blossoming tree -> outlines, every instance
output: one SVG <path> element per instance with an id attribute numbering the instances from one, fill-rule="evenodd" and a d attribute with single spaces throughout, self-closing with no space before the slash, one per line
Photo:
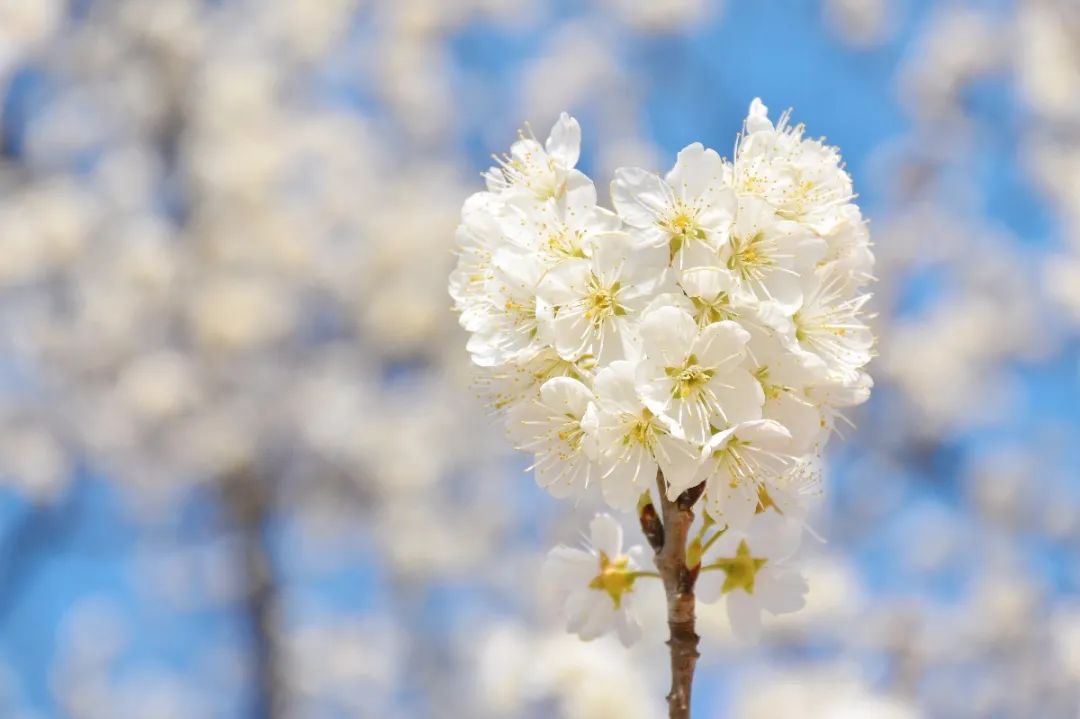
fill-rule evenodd
<path id="1" fill-rule="evenodd" d="M 507 415 L 509 435 L 518 448 L 534 455 L 536 480 L 556 497 L 598 496 L 615 511 L 634 511 L 653 554 L 652 570 L 642 547 L 625 547 L 621 524 L 605 513 L 591 520 L 588 549 L 555 548 L 546 565 L 551 582 L 563 590 L 569 628 L 587 640 L 612 630 L 628 645 L 641 634 L 633 602 L 637 582 L 657 578 L 666 589 L 672 680 L 668 701 L 670 717 L 688 717 L 698 640 L 695 628 L 695 602 L 725 602 L 733 631 L 747 640 L 756 637 L 763 614 L 799 610 L 807 587 L 794 562 L 810 505 L 819 493 L 818 458 L 843 409 L 865 401 L 873 384 L 863 369 L 872 356 L 873 337 L 863 319 L 873 261 L 865 225 L 837 150 L 803 136 L 803 127 L 769 121 L 765 105 L 755 98 L 731 162 L 697 142 L 684 148 L 664 178 L 638 168 L 617 169 L 611 190 L 615 212 L 598 206 L 595 185 L 576 166 L 581 132 L 577 121 L 563 113 L 544 144 L 523 135 L 487 177 L 487 189 L 466 200 L 457 236 L 461 256 L 449 284 L 485 398 Z"/>

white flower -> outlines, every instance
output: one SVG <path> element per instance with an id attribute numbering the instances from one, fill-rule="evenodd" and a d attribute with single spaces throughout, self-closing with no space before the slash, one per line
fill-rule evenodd
<path id="1" fill-rule="evenodd" d="M 507 198 L 507 210 L 498 217 L 500 229 L 508 242 L 547 268 L 569 259 L 582 259 L 591 255 L 593 241 L 599 235 L 617 230 L 622 226 L 619 218 L 612 212 L 596 205 L 596 192 L 594 184 L 586 179 L 557 197 L 538 202 L 532 195 Z"/>
<path id="2" fill-rule="evenodd" d="M 706 481 L 705 496 L 707 512 L 719 523 L 739 528 L 745 526 L 757 509 L 774 504 L 773 490 L 779 491 L 793 482 L 788 475 L 800 467 L 798 454 L 789 431 L 782 425 L 772 420 L 755 420 L 739 423 L 713 435 L 703 446 L 702 463 L 691 486 Z"/>
<path id="3" fill-rule="evenodd" d="M 635 386 L 635 363 L 627 361 L 617 361 L 600 371 L 595 380 L 601 485 L 605 499 L 616 509 L 631 510 L 642 493 L 653 488 L 658 465 L 669 482 L 686 485 L 696 472 L 700 453 L 697 446 L 673 435 L 665 421 L 646 406 Z"/>
<path id="4" fill-rule="evenodd" d="M 625 223 L 639 229 L 645 244 L 662 244 L 668 247 L 675 267 L 682 273 L 713 264 L 717 249 L 726 239 L 735 209 L 735 195 L 727 179 L 729 172 L 726 164 L 715 151 L 694 143 L 680 151 L 675 166 L 663 179 L 640 168 L 621 168 L 616 170 L 612 188 L 612 199 L 616 210 Z"/>
<path id="5" fill-rule="evenodd" d="M 790 313 L 798 308 L 803 298 L 803 288 L 815 265 L 825 253 L 825 242 L 796 223 L 785 221 L 777 216 L 773 207 L 759 198 L 747 195 L 739 198 L 737 211 L 728 242 L 720 248 L 719 264 L 730 272 L 736 285 L 764 302 L 774 302 Z"/>
<path id="6" fill-rule="evenodd" d="M 461 222 L 456 231 L 458 262 L 450 277 L 449 290 L 462 327 L 471 332 L 484 324 L 491 302 L 486 295 L 489 280 L 493 273 L 491 262 L 495 252 L 504 243 L 498 220 L 503 203 L 496 195 L 488 192 L 479 192 L 466 199 L 461 212 Z"/>
<path id="7" fill-rule="evenodd" d="M 550 379 L 558 377 L 568 377 L 589 385 L 596 363 L 587 357 L 575 361 L 562 359 L 551 347 L 545 347 L 528 359 L 495 367 L 483 367 L 475 380 L 480 398 L 496 410 L 507 410 L 523 402 L 537 398 L 541 386 Z"/>
<path id="8" fill-rule="evenodd" d="M 838 409 L 859 405 L 868 399 L 873 385 L 872 377 L 865 372 L 859 371 L 852 377 L 843 377 L 831 372 L 825 382 L 808 387 L 806 391 L 807 396 L 822 409 L 823 415 L 826 421 L 830 421 Z"/>
<path id="9" fill-rule="evenodd" d="M 500 249 L 494 255 L 484 297 L 485 308 L 481 311 L 474 310 L 471 316 L 476 318 L 470 328 L 473 332 L 466 347 L 478 366 L 495 366 L 534 356 L 542 347 L 539 335 L 540 329 L 536 294 L 542 267 L 528 258 L 506 249 Z"/>
<path id="10" fill-rule="evenodd" d="M 801 307 L 792 317 L 792 331 L 788 340 L 795 352 L 804 352 L 818 358 L 845 383 L 856 383 L 861 375 L 860 369 L 871 360 L 874 341 L 872 332 L 862 319 L 864 306 L 870 297 L 866 294 L 852 296 L 846 292 L 844 277 L 832 272 L 827 272 L 815 277 Z"/>
<path id="11" fill-rule="evenodd" d="M 748 353 L 753 375 L 761 385 L 764 393 L 763 417 L 777 421 L 792 434 L 792 446 L 802 451 L 814 450 L 827 427 L 825 411 L 813 393 L 815 388 L 828 383 L 828 370 L 820 359 L 809 354 L 791 352 L 777 332 L 751 326 Z"/>
<path id="12" fill-rule="evenodd" d="M 735 636 L 747 641 L 755 640 L 760 633 L 762 610 L 774 614 L 790 613 L 802 608 L 807 590 L 805 578 L 785 562 L 798 549 L 803 528 L 799 522 L 786 518 L 771 508 L 752 516 L 744 530 L 726 529 L 702 558 L 702 567 L 696 586 L 697 597 L 708 604 L 724 598 L 730 623 Z"/>
<path id="13" fill-rule="evenodd" d="M 509 156 L 498 158 L 499 166 L 493 167 L 486 173 L 488 187 L 492 192 L 525 191 L 542 200 L 558 197 L 564 193 L 569 185 L 588 181 L 586 177 L 573 169 L 579 159 L 581 131 L 578 121 L 563 112 L 555 124 L 543 146 L 535 138 L 522 135 L 512 146 Z"/>
<path id="14" fill-rule="evenodd" d="M 553 308 L 552 324 L 555 347 L 561 356 L 570 360 L 588 354 L 603 363 L 631 356 L 636 352 L 635 320 L 655 293 L 666 287 L 667 254 L 665 248 L 640 246 L 624 233 L 608 233 L 598 238 L 594 244 L 591 258 L 567 262 L 547 273 L 540 284 L 539 297 Z"/>
<path id="15" fill-rule="evenodd" d="M 579 493 L 584 490 L 595 473 L 595 415 L 592 392 L 580 381 L 567 377 L 557 377 L 544 382 L 536 399 L 513 406 L 508 415 L 508 431 L 517 448 L 535 454 L 534 467 L 538 484 L 557 497 L 564 497 Z"/>
<path id="16" fill-rule="evenodd" d="M 644 550 L 638 546 L 628 547 L 624 553 L 622 527 L 609 514 L 596 514 L 590 525 L 590 543 L 585 551 L 559 545 L 549 553 L 544 569 L 544 574 L 563 598 L 569 629 L 587 641 L 614 630 L 624 645 L 629 646 L 640 637 L 641 628 L 633 611 L 632 603 L 634 582 L 639 577 L 644 565 Z"/>
<path id="17" fill-rule="evenodd" d="M 703 443 L 709 435 L 713 421 L 725 425 L 759 417 L 764 398 L 760 386 L 741 364 L 745 355 L 745 345 L 750 336 L 736 322 L 724 321 L 708 325 L 699 331 L 697 324 L 688 313 L 675 307 L 661 307 L 651 311 L 642 318 L 640 331 L 646 356 L 639 366 L 637 384 L 646 405 L 654 413 L 667 418 L 680 435 L 692 442 Z"/>
<path id="18" fill-rule="evenodd" d="M 850 177 L 842 168 L 839 152 L 817 140 L 803 139 L 803 125 L 787 126 L 787 114 L 783 115 L 775 128 L 768 118 L 766 106 L 756 97 L 750 107 L 745 126 L 746 130 L 737 147 L 734 160 L 734 183 L 738 192 L 755 195 L 762 198 L 775 208 L 780 216 L 803 223 L 825 233 L 836 220 L 836 210 L 850 202 L 853 195 Z"/>
<path id="19" fill-rule="evenodd" d="M 846 204 L 837 209 L 835 225 L 822 236 L 826 243 L 826 253 L 820 264 L 828 267 L 828 271 L 843 277 L 846 292 L 855 293 L 873 279 L 873 267 L 875 259 L 870 247 L 868 228 L 859 208 L 853 204 Z"/>

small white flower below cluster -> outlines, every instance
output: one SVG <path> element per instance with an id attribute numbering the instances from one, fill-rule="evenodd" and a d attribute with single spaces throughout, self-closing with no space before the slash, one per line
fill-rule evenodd
<path id="1" fill-rule="evenodd" d="M 743 531 L 734 530 L 722 532 L 702 559 L 700 576 L 697 583 L 697 598 L 706 603 L 724 600 L 732 629 L 736 636 L 745 640 L 755 640 L 760 631 L 762 611 L 780 615 L 802 609 L 807 588 L 806 581 L 788 561 L 798 548 L 802 533 L 801 524 L 796 520 L 787 518 L 771 508 L 755 515 Z"/>
<path id="2" fill-rule="evenodd" d="M 643 572 L 645 553 L 641 546 L 630 546 L 624 552 L 622 526 L 608 514 L 597 514 L 590 524 L 589 547 L 584 550 L 559 545 L 550 552 L 544 567 L 545 578 L 562 597 L 569 621 L 569 629 L 587 640 L 595 638 L 614 630 L 624 645 L 629 646 L 640 637 L 641 628 L 633 608 L 633 588 L 636 579 L 650 572 Z"/>

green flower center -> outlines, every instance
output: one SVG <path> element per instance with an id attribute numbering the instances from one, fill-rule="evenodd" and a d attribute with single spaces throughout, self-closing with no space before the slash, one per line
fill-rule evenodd
<path id="1" fill-rule="evenodd" d="M 722 291 L 713 301 L 695 297 L 690 299 L 698 317 L 699 324 L 703 326 L 725 320 L 735 319 L 737 314 L 731 305 L 731 300 L 729 294 Z"/>
<path id="2" fill-rule="evenodd" d="M 665 374 L 673 379 L 672 397 L 676 399 L 685 399 L 700 392 L 708 383 L 714 375 L 714 371 L 699 365 L 696 355 L 692 354 L 687 357 L 686 361 L 682 367 L 665 367 Z"/>
<path id="3" fill-rule="evenodd" d="M 742 540 L 737 548 L 735 556 L 718 560 L 712 564 L 723 570 L 726 576 L 722 589 L 724 594 L 738 589 L 742 589 L 749 594 L 753 594 L 757 572 L 766 564 L 767 558 L 753 557 L 746 541 Z"/>
<path id="4" fill-rule="evenodd" d="M 606 592 L 612 600 L 616 608 L 620 608 L 623 595 L 632 590 L 633 583 L 636 578 L 632 572 L 628 571 L 629 557 L 621 555 L 612 560 L 605 553 L 601 552 L 599 558 L 600 573 L 588 584 L 589 588 Z"/>
<path id="5" fill-rule="evenodd" d="M 653 413 L 647 408 L 643 408 L 641 414 L 633 420 L 623 438 L 623 444 L 628 445 L 633 444 L 640 445 L 646 448 L 651 448 L 654 441 L 657 429 L 654 419 Z"/>
<path id="6" fill-rule="evenodd" d="M 704 241 L 706 237 L 706 233 L 697 223 L 693 215 L 689 211 L 679 210 L 673 218 L 660 224 L 670 235 L 670 257 L 674 258 L 683 247 L 687 241 L 694 239 Z"/>
<path id="7" fill-rule="evenodd" d="M 761 277 L 764 268 L 770 267 L 775 263 L 767 251 L 765 237 L 763 232 L 759 232 L 748 239 L 743 239 L 733 235 L 731 239 L 733 251 L 727 262 L 727 267 L 738 273 L 743 280 Z"/>
<path id="8" fill-rule="evenodd" d="M 621 288 L 621 282 L 616 282 L 606 286 L 595 274 L 591 274 L 588 281 L 585 299 L 585 316 L 594 326 L 598 326 L 611 317 L 616 316 L 624 316 L 628 311 L 617 302 L 617 296 Z"/>
<path id="9" fill-rule="evenodd" d="M 580 233 L 570 233 L 565 230 L 549 235 L 547 241 L 547 247 L 550 252 L 555 255 L 562 258 L 585 258 L 586 256 L 580 245 Z"/>

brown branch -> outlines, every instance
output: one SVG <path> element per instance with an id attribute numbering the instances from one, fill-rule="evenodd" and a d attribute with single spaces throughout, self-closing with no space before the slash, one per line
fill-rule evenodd
<path id="1" fill-rule="evenodd" d="M 686 490 L 674 502 L 668 499 L 663 474 L 658 469 L 657 478 L 663 526 L 662 545 L 655 553 L 654 561 L 663 581 L 667 600 L 672 682 L 668 696 L 669 719 L 689 719 L 693 676 L 697 659 L 699 638 L 695 630 L 695 599 L 694 590 L 699 568 L 689 568 L 686 563 L 688 534 L 694 518 L 693 506 L 703 493 L 703 484 Z"/>

